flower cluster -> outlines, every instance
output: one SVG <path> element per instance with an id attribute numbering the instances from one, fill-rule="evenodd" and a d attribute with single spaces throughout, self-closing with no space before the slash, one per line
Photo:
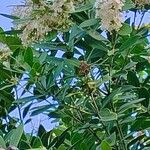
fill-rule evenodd
<path id="1" fill-rule="evenodd" d="M 21 5 L 14 7 L 13 15 L 17 16 L 20 20 L 16 22 L 16 29 L 22 30 L 23 31 L 21 35 L 20 36 L 23 44 L 25 45 L 29 45 L 33 43 L 44 39 L 44 38 L 49 32 L 54 30 L 57 31 L 63 31 L 69 29 L 69 28 L 72 24 L 72 22 L 70 18 L 70 13 L 75 11 L 75 7 L 76 5 L 83 4 L 87 1 L 85 0 L 40 0 L 35 3 L 31 0 L 25 0 L 23 5 Z M 96 0 L 95 4 L 96 14 L 96 18 L 100 18 L 101 20 L 101 28 L 110 32 L 114 30 L 118 31 L 122 25 L 122 18 L 121 11 L 124 4 L 124 0 Z"/>
<path id="2" fill-rule="evenodd" d="M 23 44 L 26 45 L 28 45 L 32 43 L 43 39 L 47 33 L 53 30 L 59 31 L 63 31 L 69 28 L 72 23 L 69 17 L 70 17 L 70 12 L 74 11 L 74 1 L 68 0 L 53 0 L 49 1 L 43 0 L 39 1 L 39 3 L 34 3 L 30 0 L 26 0 L 23 5 L 15 7 L 13 12 L 12 14 L 20 18 L 21 20 L 19 24 L 18 23 L 16 27 L 17 29 L 21 29 L 24 31 L 23 32 L 20 36 Z"/>
<path id="3" fill-rule="evenodd" d="M 101 28 L 104 30 L 106 30 L 110 32 L 114 30 L 118 31 L 122 25 L 122 17 L 121 12 L 122 8 L 124 5 L 124 1 L 122 0 L 96 0 L 95 4 L 96 12 L 96 18 L 100 18 L 101 20 Z"/>
<path id="4" fill-rule="evenodd" d="M 16 5 L 14 6 L 12 11 L 12 15 L 16 16 L 21 19 L 23 19 L 29 17 L 31 13 L 33 8 L 32 7 L 32 1 L 28 0 L 29 1 L 24 1 L 23 5 Z"/>
<path id="5" fill-rule="evenodd" d="M 12 52 L 11 51 L 7 45 L 0 42 L 0 61 L 4 61 L 3 62 L 8 60 Z"/>
<path id="6" fill-rule="evenodd" d="M 135 0 L 135 3 L 136 5 L 142 7 L 140 6 L 149 5 L 150 4 L 150 0 Z"/>

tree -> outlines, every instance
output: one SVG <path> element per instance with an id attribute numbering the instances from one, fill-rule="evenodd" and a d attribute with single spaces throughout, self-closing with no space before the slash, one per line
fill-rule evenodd
<path id="1" fill-rule="evenodd" d="M 129 150 L 145 150 L 150 148 L 150 133 L 149 129 L 150 125 L 150 102 L 150 53 L 149 42 L 148 38 L 149 34 L 149 25 L 142 25 L 144 15 L 149 11 L 149 2 L 145 0 L 141 1 L 137 0 L 133 1 L 129 0 L 109 0 L 111 1 L 99 0 L 77 0 L 51 1 L 27 0 L 25 5 L 16 6 L 12 15 L 0 14 L 14 20 L 15 27 L 10 31 L 6 31 L 0 30 L 0 40 L 1 44 L 0 61 L 0 103 L 1 117 L 0 146 L 5 149 L 12 146 L 21 149 L 45 150 L 43 149 L 56 150 L 63 150 L 67 149 L 72 150 Z M 50 131 L 46 131 L 41 124 L 36 135 L 28 134 L 23 131 L 23 126 L 32 120 L 28 119 L 25 123 L 25 117 L 30 111 L 30 116 L 34 116 L 43 113 L 56 121 L 60 125 Z M 21 98 L 17 97 L 17 88 L 19 84 L 23 89 L 22 95 L 27 92 L 32 93 L 32 96 Z M 134 13 L 134 18 L 131 17 L 122 22 L 121 13 L 126 12 Z M 21 117 L 17 120 L 11 117 L 10 113 L 17 108 Z M 39 103 L 42 101 L 48 103 L 32 108 L 35 101 Z M 142 14 L 139 24 L 136 22 L 138 13 Z M 26 80 L 26 85 L 22 87 L 21 80 Z M 50 96 L 54 103 L 47 100 Z"/>

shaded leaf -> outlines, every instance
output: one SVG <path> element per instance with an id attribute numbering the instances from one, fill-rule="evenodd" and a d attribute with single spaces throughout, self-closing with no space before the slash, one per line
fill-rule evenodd
<path id="1" fill-rule="evenodd" d="M 15 129 L 13 131 L 11 137 L 10 135 L 10 140 L 9 144 L 16 147 L 18 146 L 20 140 L 23 133 L 23 125 L 22 124 L 20 125 Z"/>
<path id="2" fill-rule="evenodd" d="M 102 140 L 101 146 L 100 144 L 101 150 L 112 150 L 112 149 L 108 142 L 104 140 L 103 142 Z"/>
<path id="3" fill-rule="evenodd" d="M 6 148 L 6 144 L 2 136 L 0 136 L 0 148 Z"/>
<path id="4" fill-rule="evenodd" d="M 125 22 L 119 31 L 118 34 L 123 35 L 129 35 L 132 31 L 132 27 L 128 24 L 126 23 Z"/>
<path id="5" fill-rule="evenodd" d="M 102 109 L 99 114 L 100 116 L 102 121 L 110 121 L 117 120 L 117 114 L 113 112 L 112 113 L 109 109 L 105 108 L 107 109 Z"/>
<path id="6" fill-rule="evenodd" d="M 136 73 L 132 71 L 129 71 L 127 75 L 127 77 L 129 84 L 130 84 L 136 87 L 139 87 L 140 85 L 138 78 L 136 75 Z"/>

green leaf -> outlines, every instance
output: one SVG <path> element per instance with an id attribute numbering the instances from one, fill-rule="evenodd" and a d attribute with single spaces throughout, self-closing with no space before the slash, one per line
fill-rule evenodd
<path id="1" fill-rule="evenodd" d="M 134 122 L 136 118 L 133 116 L 129 116 L 125 118 L 119 123 L 123 125 L 124 124 L 126 124 Z"/>
<path id="2" fill-rule="evenodd" d="M 23 133 L 23 125 L 22 124 L 20 125 L 15 129 L 14 129 L 10 138 L 9 146 L 10 145 L 17 147 L 21 138 L 21 137 Z"/>
<path id="3" fill-rule="evenodd" d="M 137 87 L 130 85 L 122 85 L 121 90 L 121 92 L 125 92 L 129 91 L 137 89 L 135 88 Z"/>
<path id="4" fill-rule="evenodd" d="M 13 30 L 9 30 L 7 31 L 1 32 L 1 34 L 14 35 L 22 33 L 22 30 L 17 30 L 11 29 Z M 16 44 L 15 42 L 14 44 Z"/>
<path id="5" fill-rule="evenodd" d="M 19 103 L 17 104 L 22 103 L 26 103 L 31 102 L 36 99 L 42 96 L 42 95 L 38 97 L 35 96 L 31 96 L 18 99 L 13 103 Z"/>
<path id="6" fill-rule="evenodd" d="M 46 60 L 47 56 L 47 52 L 43 52 L 40 56 L 39 59 L 40 63 L 42 63 Z"/>
<path id="7" fill-rule="evenodd" d="M 102 109 L 99 114 L 100 116 L 102 121 L 110 121 L 117 120 L 117 114 L 113 112 L 112 113 L 109 109 L 105 108 L 107 109 Z"/>
<path id="8" fill-rule="evenodd" d="M 107 53 L 108 49 L 108 48 L 105 43 L 99 40 L 97 40 L 90 36 L 85 36 L 84 38 L 87 44 L 93 48 L 95 48 L 102 51 L 106 51 Z"/>
<path id="9" fill-rule="evenodd" d="M 113 133 L 107 138 L 106 139 L 108 143 L 112 146 L 115 145 L 116 141 L 116 133 L 115 132 Z"/>
<path id="10" fill-rule="evenodd" d="M 136 66 L 137 62 L 131 62 L 127 64 L 124 68 L 124 70 L 126 70 Z"/>
<path id="11" fill-rule="evenodd" d="M 123 11 L 126 11 L 132 8 L 135 8 L 135 5 L 132 0 L 126 0 L 123 7 Z"/>
<path id="12" fill-rule="evenodd" d="M 7 144 L 9 141 L 10 141 L 12 133 L 14 132 L 14 130 L 10 130 L 5 136 L 4 139 Z"/>
<path id="13" fill-rule="evenodd" d="M 126 23 L 125 22 L 121 28 L 118 33 L 120 35 L 124 35 L 122 36 L 126 35 L 129 35 L 132 31 L 132 27 L 128 24 Z"/>
<path id="14" fill-rule="evenodd" d="M 100 146 L 101 148 L 101 150 L 112 150 L 112 149 L 108 142 L 104 140 L 105 141 L 102 141 Z"/>
<path id="15" fill-rule="evenodd" d="M 26 140 L 22 140 L 22 138 L 19 144 L 20 149 L 22 147 L 25 149 L 30 149 L 31 147 L 30 142 L 29 144 L 28 140 L 24 139 Z"/>
<path id="16" fill-rule="evenodd" d="M 37 43 L 33 44 L 33 46 L 35 49 L 38 48 L 45 49 L 49 49 L 54 51 L 55 49 L 55 51 L 58 50 L 66 51 L 66 45 L 65 45 L 62 43 L 56 43 L 52 42 L 54 43 L 50 42 L 42 42 L 44 43 L 39 43 L 41 44 Z"/>
<path id="17" fill-rule="evenodd" d="M 32 105 L 32 103 L 31 103 L 25 107 L 23 111 L 23 115 L 22 113 L 23 118 L 25 118 L 30 109 L 30 108 Z"/>
<path id="18" fill-rule="evenodd" d="M 148 129 L 150 126 L 150 119 L 148 115 L 148 118 L 147 118 L 143 116 L 141 117 L 137 117 L 135 121 L 132 123 L 131 127 L 131 131 L 138 131 Z"/>
<path id="19" fill-rule="evenodd" d="M 121 45 L 119 49 L 120 51 L 120 52 L 130 49 L 134 46 L 136 45 L 136 44 L 139 40 L 139 36 L 135 36 L 128 38 L 128 40 L 127 40 Z"/>
<path id="20" fill-rule="evenodd" d="M 7 18 L 11 19 L 15 20 L 13 19 L 18 19 L 18 17 L 12 15 L 0 13 L 0 15 L 1 15 Z"/>
<path id="21" fill-rule="evenodd" d="M 54 75 L 53 76 L 55 80 L 58 76 L 59 78 L 59 76 L 63 69 L 64 63 L 63 61 L 62 63 L 57 66 L 54 70 Z"/>
<path id="22" fill-rule="evenodd" d="M 149 150 L 149 147 L 145 147 L 145 148 L 142 149 L 144 150 Z"/>
<path id="23" fill-rule="evenodd" d="M 68 44 L 71 52 L 73 52 L 75 41 L 76 38 L 80 38 L 84 36 L 85 32 L 82 28 L 80 28 L 76 25 L 71 28 L 71 32 L 69 37 L 69 41 Z"/>
<path id="24" fill-rule="evenodd" d="M 141 98 L 136 100 L 130 100 L 132 101 L 128 102 L 120 107 L 119 110 L 121 112 L 123 112 L 131 108 L 132 108 L 136 107 L 132 104 L 136 104 L 142 102 L 144 99 L 145 101 L 145 98 Z M 130 107 L 131 106 L 133 107 Z"/>
<path id="25" fill-rule="evenodd" d="M 28 150 L 48 150 L 44 147 L 39 147 L 41 148 L 37 148 L 27 149 Z"/>
<path id="26" fill-rule="evenodd" d="M 6 144 L 2 136 L 0 136 L 0 148 L 6 148 Z"/>
<path id="27" fill-rule="evenodd" d="M 99 41 L 104 41 L 109 42 L 109 40 L 107 39 L 98 32 L 94 30 L 91 29 L 91 30 L 86 31 L 91 37 Z"/>
<path id="28" fill-rule="evenodd" d="M 32 48 L 28 48 L 25 50 L 24 59 L 25 63 L 26 61 L 31 67 L 33 64 L 33 53 Z"/>
<path id="29" fill-rule="evenodd" d="M 89 4 L 81 5 L 79 6 L 81 7 L 77 7 L 75 11 L 72 13 L 77 13 L 88 10 L 94 7 L 93 6 L 91 3 L 87 3 Z"/>
<path id="30" fill-rule="evenodd" d="M 67 136 L 69 133 L 68 132 L 70 128 L 67 129 L 59 136 L 57 141 L 55 145 L 55 146 L 57 150 L 65 140 Z"/>
<path id="31" fill-rule="evenodd" d="M 6 85 L 0 88 L 0 91 L 4 90 L 13 86 L 15 85 L 13 84 L 9 84 L 11 85 Z"/>
<path id="32" fill-rule="evenodd" d="M 2 33 L 4 32 L 2 28 L 0 26 L 0 42 L 5 42 L 5 35 Z"/>
<path id="33" fill-rule="evenodd" d="M 94 25 L 98 23 L 98 20 L 96 19 L 91 19 L 87 20 L 83 22 L 79 25 L 81 28 L 89 27 Z"/>
<path id="34" fill-rule="evenodd" d="M 69 64 L 75 67 L 79 67 L 80 65 L 80 61 L 76 59 L 64 59 L 64 62 L 67 64 Z"/>
<path id="35" fill-rule="evenodd" d="M 128 105 L 130 106 L 125 106 L 125 107 L 121 109 L 119 107 L 119 111 L 118 115 L 121 114 L 123 114 L 126 110 L 131 109 L 138 108 L 140 106 L 133 104 Z M 125 105 L 125 104 L 124 103 L 124 105 Z"/>
<path id="36" fill-rule="evenodd" d="M 105 97 L 103 100 L 102 108 L 103 108 L 111 101 L 112 101 L 115 95 L 121 92 L 121 90 L 123 89 L 119 88 L 117 89 L 113 91 L 112 91 L 110 95 Z"/>
<path id="37" fill-rule="evenodd" d="M 40 82 L 44 90 L 45 89 L 47 88 L 47 85 L 46 76 L 42 76 L 40 77 L 39 78 Z"/>
<path id="38" fill-rule="evenodd" d="M 47 111 L 50 109 L 55 110 L 56 104 L 50 104 L 48 105 L 44 105 L 32 108 L 33 109 L 30 109 L 34 111 L 31 113 L 31 116 L 34 116 Z"/>
<path id="39" fill-rule="evenodd" d="M 41 139 L 39 137 L 35 137 L 35 138 L 32 145 L 34 145 L 32 147 L 34 148 L 43 147 L 43 145 Z"/>
<path id="40" fill-rule="evenodd" d="M 138 141 L 143 141 L 144 139 L 144 135 L 140 135 L 131 140 L 128 144 L 128 150 L 130 146 L 133 146 L 131 150 L 137 150 L 137 145 Z M 141 149 L 143 150 L 143 148 Z"/>
<path id="41" fill-rule="evenodd" d="M 148 89 L 143 87 L 144 88 L 139 88 L 138 91 L 139 98 L 144 98 L 144 101 L 142 101 L 142 105 L 143 105 L 147 108 L 149 106 L 150 100 L 149 102 L 150 96 L 150 94 Z"/>
<path id="42" fill-rule="evenodd" d="M 138 77 L 136 76 L 136 72 L 130 71 L 129 71 L 127 75 L 127 77 L 129 84 L 130 84 L 136 87 L 139 87 L 140 85 Z"/>
<path id="43" fill-rule="evenodd" d="M 40 0 L 32 0 L 33 3 L 38 4 L 40 3 Z"/>

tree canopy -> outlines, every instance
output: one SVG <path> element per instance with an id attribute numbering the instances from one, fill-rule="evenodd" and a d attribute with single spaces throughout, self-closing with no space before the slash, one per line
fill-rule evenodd
<path id="1" fill-rule="evenodd" d="M 12 14 L 0 14 L 8 18 L 12 19 L 14 26 L 10 31 L 5 31 L 0 27 L 0 149 L 11 150 L 77 150 L 150 150 L 150 65 L 149 24 L 144 24 L 143 22 L 145 15 L 149 14 L 150 0 L 24 0 L 24 4 L 14 6 Z M 41 123 L 36 132 L 26 133 L 23 127 L 32 122 L 31 117 L 43 114 L 50 118 L 53 118 L 53 123 L 57 123 L 56 127 L 48 132 Z M 13 111 L 20 116 L 19 118 L 10 116 Z M 133 16 L 128 17 L 128 14 L 133 14 Z M 48 127 L 52 123 L 49 122 Z M 31 94 L 28 97 L 27 93 Z"/>

